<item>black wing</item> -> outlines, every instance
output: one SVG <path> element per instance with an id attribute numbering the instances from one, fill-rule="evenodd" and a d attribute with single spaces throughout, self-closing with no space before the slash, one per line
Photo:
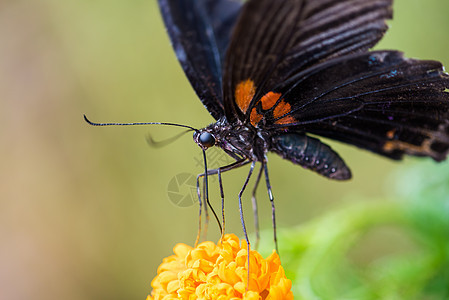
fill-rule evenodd
<path id="1" fill-rule="evenodd" d="M 224 115 L 224 109 L 222 97 L 222 65 L 232 30 L 241 7 L 241 2 L 237 0 L 158 0 L 163 18 L 175 52 L 189 80 L 200 99 L 214 118 L 218 119 Z"/>
<path id="2" fill-rule="evenodd" d="M 402 53 L 394 51 L 377 51 L 347 56 L 324 63 L 275 88 L 290 110 L 274 119 L 272 112 L 270 121 L 266 123 L 266 127 L 289 127 L 293 130 L 305 131 L 349 143 L 372 151 L 394 159 L 400 159 L 405 154 L 420 156 L 429 156 L 438 161 L 446 158 L 449 148 L 449 76 L 443 70 L 441 63 L 434 61 L 426 61 L 403 58 Z"/>
<path id="3" fill-rule="evenodd" d="M 443 72 L 443 66 L 437 61 L 423 61 L 404 58 L 400 52 L 392 51 L 367 52 L 382 36 L 386 29 L 385 20 L 391 17 L 391 0 L 249 0 L 243 10 L 230 44 L 226 62 L 224 94 L 226 114 L 237 116 L 241 120 L 266 130 L 282 129 L 300 133 L 309 132 L 352 144 L 398 160 L 405 154 L 420 156 L 429 156 L 439 161 L 446 157 L 449 149 L 449 76 Z"/>
<path id="4" fill-rule="evenodd" d="M 391 9 L 392 0 L 248 0 L 243 8 L 234 31 L 225 62 L 224 84 L 223 89 L 226 115 L 231 122 L 236 118 L 249 121 L 254 105 L 278 84 L 319 63 L 343 55 L 365 51 L 377 43 L 383 35 L 387 28 L 385 20 L 391 18 L 392 14 Z"/>

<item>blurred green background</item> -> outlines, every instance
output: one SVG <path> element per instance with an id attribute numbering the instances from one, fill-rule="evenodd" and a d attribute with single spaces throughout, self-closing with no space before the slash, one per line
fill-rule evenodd
<path id="1" fill-rule="evenodd" d="M 0 133 L 0 299 L 144 299 L 150 290 L 150 283 L 162 258 L 172 253 L 172 247 L 179 242 L 194 244 L 197 228 L 197 204 L 182 208 L 169 201 L 166 188 L 173 177 L 182 173 L 194 174 L 202 172 L 195 159 L 201 158 L 199 149 L 188 134 L 163 149 L 150 148 L 145 140 L 148 134 L 159 140 L 180 132 L 177 128 L 141 127 L 119 127 L 97 128 L 88 126 L 81 117 L 84 113 L 97 122 L 168 121 L 202 127 L 213 121 L 194 93 L 175 58 L 161 20 L 156 0 L 117 1 L 113 0 L 43 1 L 2 0 L 0 4 Z M 332 182 L 272 155 L 270 159 L 270 175 L 275 196 L 279 229 L 301 224 L 353 202 L 367 201 L 381 204 L 391 191 L 387 182 L 399 164 L 346 145 L 331 143 L 353 170 L 354 179 L 346 183 Z M 449 66 L 449 0 L 395 0 L 395 16 L 388 34 L 377 48 L 401 49 L 410 57 L 439 60 Z M 244 180 L 247 168 L 224 175 L 227 219 L 227 231 L 241 235 L 236 195 Z M 263 186 L 259 191 L 259 204 L 262 229 L 271 227 L 270 206 Z M 374 245 L 386 243 L 398 236 L 387 232 L 375 236 Z M 216 240 L 219 235 L 216 224 L 210 222 L 209 239 Z M 252 230 L 251 208 L 247 197 L 246 215 L 248 226 Z M 370 248 L 358 252 L 357 256 L 369 261 Z M 217 185 L 212 181 L 212 195 L 218 209 Z M 412 165 L 416 159 L 406 159 L 402 164 Z"/>

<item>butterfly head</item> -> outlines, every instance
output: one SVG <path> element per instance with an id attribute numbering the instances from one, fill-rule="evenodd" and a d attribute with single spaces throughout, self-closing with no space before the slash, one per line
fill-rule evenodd
<path id="1" fill-rule="evenodd" d="M 223 118 L 202 129 L 196 130 L 193 135 L 194 142 L 203 150 L 206 150 L 214 146 L 218 147 L 224 150 L 227 154 L 236 159 L 240 159 L 245 158 L 251 160 L 263 160 L 264 154 L 267 146 L 261 132 L 260 136 L 255 129 L 249 126 L 239 125 L 231 125 Z M 261 151 L 254 151 L 256 147 Z M 255 152 L 261 154 L 256 156 Z"/>
<path id="2" fill-rule="evenodd" d="M 205 150 L 216 145 L 216 139 L 213 133 L 206 129 L 200 129 L 202 130 L 195 131 L 193 135 L 193 138 L 195 142 L 199 146 L 204 150 Z"/>

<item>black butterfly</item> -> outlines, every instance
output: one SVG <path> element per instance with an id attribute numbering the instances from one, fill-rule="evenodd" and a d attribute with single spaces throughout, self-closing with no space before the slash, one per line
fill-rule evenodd
<path id="1" fill-rule="evenodd" d="M 257 161 L 262 165 L 256 184 L 264 171 L 270 199 L 273 201 L 267 170 L 267 152 L 275 152 L 282 157 L 331 179 L 346 180 L 351 178 L 351 171 L 337 153 L 318 139 L 307 134 L 313 134 L 348 143 L 396 160 L 401 159 L 403 155 L 428 156 L 437 161 L 445 159 L 449 149 L 449 79 L 440 62 L 404 58 L 402 53 L 397 51 L 367 51 L 381 39 L 387 29 L 386 20 L 392 18 L 392 0 L 249 0 L 243 3 L 236 0 L 158 0 L 164 21 L 178 59 L 197 94 L 216 122 L 194 133 L 194 140 L 204 150 L 216 145 L 236 160 L 233 164 L 207 172 L 210 176 L 251 163 L 249 175 L 239 195 L 241 206 L 241 197 Z"/>
<path id="2" fill-rule="evenodd" d="M 216 122 L 203 129 L 195 129 L 194 140 L 204 151 L 213 146 L 218 146 L 235 159 L 234 163 L 215 170 L 206 170 L 207 175 L 218 174 L 222 196 L 221 173 L 251 163 L 251 168 L 239 196 L 240 212 L 246 237 L 246 233 L 241 206 L 241 198 L 257 162 L 262 164 L 255 184 L 256 188 L 264 172 L 270 200 L 274 208 L 267 167 L 267 152 L 275 152 L 282 157 L 331 179 L 344 180 L 351 178 L 351 172 L 340 156 L 326 144 L 308 134 L 318 135 L 351 144 L 393 159 L 401 159 L 403 155 L 428 156 L 437 161 L 445 159 L 449 150 L 449 79 L 440 62 L 404 58 L 402 53 L 397 51 L 367 51 L 381 39 L 387 29 L 386 20 L 392 18 L 392 0 L 248 0 L 244 2 L 236 0 L 158 0 L 164 21 L 176 54 L 195 91 Z"/>

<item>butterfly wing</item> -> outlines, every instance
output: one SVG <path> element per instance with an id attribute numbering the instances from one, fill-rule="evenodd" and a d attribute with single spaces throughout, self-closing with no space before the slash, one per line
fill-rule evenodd
<path id="1" fill-rule="evenodd" d="M 159 0 L 159 5 L 165 24 L 177 57 L 192 86 L 203 103 L 214 118 L 218 119 L 224 115 L 224 109 L 222 95 L 222 65 L 232 30 L 241 7 L 240 1 L 236 0 Z"/>
<path id="2" fill-rule="evenodd" d="M 355 145 L 394 159 L 399 159 L 405 154 L 431 157 L 438 161 L 445 158 L 449 149 L 449 95 L 446 91 L 449 86 L 449 79 L 439 62 L 407 59 L 398 51 L 366 52 L 369 48 L 379 41 L 386 29 L 385 20 L 391 17 L 391 0 L 350 0 L 346 1 L 324 0 L 265 0 L 253 1 L 249 0 L 242 10 L 226 57 L 224 94 L 226 115 L 234 115 L 242 121 L 267 130 L 281 129 L 301 133 L 307 132 L 320 135 Z"/>
<path id="3" fill-rule="evenodd" d="M 232 122 L 235 118 L 248 121 L 251 114 L 251 109 L 262 96 L 273 90 L 274 86 L 319 63 L 342 55 L 366 51 L 380 40 L 387 28 L 385 20 L 391 18 L 391 0 L 266 0 L 250 0 L 245 3 L 236 25 L 225 61 L 224 84 L 224 97 L 226 116 Z"/>
<path id="4" fill-rule="evenodd" d="M 349 143 L 394 159 L 400 159 L 405 154 L 420 156 L 429 156 L 438 161 L 443 160 L 447 155 L 449 148 L 449 77 L 443 70 L 441 63 L 434 61 L 426 61 L 404 58 L 401 52 L 393 51 L 376 51 L 362 54 L 347 56 L 324 63 L 287 82 L 282 83 L 274 89 L 282 94 L 283 102 L 289 108 L 285 115 L 280 115 L 266 123 L 267 127 L 280 127 L 291 126 L 291 130 L 301 130 Z"/>

